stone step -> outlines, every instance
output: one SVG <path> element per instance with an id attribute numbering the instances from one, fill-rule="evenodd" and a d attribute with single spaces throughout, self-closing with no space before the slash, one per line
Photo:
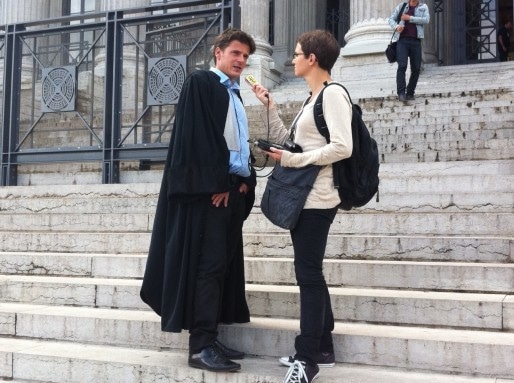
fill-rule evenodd
<path id="1" fill-rule="evenodd" d="M 426 177 L 412 176 L 408 178 L 400 178 L 380 175 L 380 200 L 373 199 L 365 206 L 353 211 L 358 212 L 366 210 L 406 212 L 411 211 L 422 211 L 433 212 L 443 210 L 447 212 L 471 211 L 475 212 L 512 212 L 514 204 L 514 196 L 511 191 L 514 187 L 514 182 L 510 182 L 511 176 L 486 176 L 466 177 L 454 176 L 436 177 L 431 181 Z M 0 201 L 0 215 L 27 214 L 52 214 L 101 213 L 105 214 L 144 213 L 154 213 L 156 208 L 158 195 L 154 193 L 143 197 L 118 197 L 104 196 L 81 198 L 63 198 L 58 196 L 41 198 L 37 196 L 22 198 L 8 199 Z M 256 201 L 255 206 L 259 206 L 266 184 L 267 178 L 260 178 L 256 191 Z M 444 190 L 434 191 L 427 189 L 428 185 L 434 188 L 447 185 Z M 451 178 L 456 178 L 456 182 L 462 181 L 461 185 L 453 187 Z M 487 190 L 488 185 L 491 190 Z"/>
<path id="2" fill-rule="evenodd" d="M 511 128 L 509 116 L 514 110 L 513 101 L 513 93 L 501 89 L 491 92 L 486 92 L 452 93 L 424 95 L 408 103 L 400 103 L 396 96 L 384 97 L 376 97 L 354 100 L 362 108 L 364 120 L 369 128 L 376 128 L 386 126 L 393 123 L 392 127 L 403 128 L 405 134 L 421 132 L 418 125 L 426 125 L 430 126 L 429 132 L 436 131 L 445 131 L 444 127 L 452 126 L 459 127 L 454 132 L 476 130 L 480 126 L 486 130 L 491 129 L 491 125 Z M 251 127 L 259 129 L 263 122 L 261 115 L 265 113 L 265 109 L 261 106 L 247 107 L 247 112 Z M 301 107 L 304 100 L 277 105 L 281 111 L 287 113 L 284 117 L 288 122 Z"/>
<path id="3" fill-rule="evenodd" d="M 478 193 L 480 192 L 466 193 L 458 192 L 438 193 L 422 192 L 424 193 L 412 192 L 394 191 L 382 192 L 382 186 L 388 182 L 382 178 L 380 188 L 380 198 L 378 202 L 374 198 L 362 208 L 355 209 L 356 212 L 370 211 L 393 212 L 423 212 L 432 213 L 444 211 L 445 212 L 483 212 L 512 213 L 514 204 L 514 194 L 511 192 L 500 192 Z M 255 204 L 260 204 L 259 198 Z"/>
<path id="4" fill-rule="evenodd" d="M 43 200 L 60 197 L 64 203 L 68 200 L 91 198 L 95 199 L 104 197 L 123 198 L 145 198 L 158 194 L 163 171 L 133 172 L 126 172 L 126 174 L 136 173 L 137 177 L 124 177 L 133 181 L 128 183 L 114 184 L 107 185 L 96 182 L 92 184 L 84 184 L 83 182 L 69 183 L 63 185 L 58 181 L 66 180 L 66 168 L 64 164 L 56 172 L 60 173 L 55 177 L 46 176 L 50 184 L 44 182 L 44 180 L 35 181 L 29 186 L 0 187 L 0 213 L 9 204 L 21 199 L 36 197 Z M 488 176 L 501 175 L 514 175 L 514 162 L 511 158 L 505 160 L 434 162 L 400 162 L 382 163 L 380 167 L 380 177 L 404 178 L 414 176 L 429 176 L 435 179 L 439 177 L 459 175 L 472 176 L 484 175 Z M 262 174 L 269 174 L 270 167 L 258 172 Z M 35 169 L 33 176 L 37 176 Z M 115 207 L 117 202 L 112 202 Z M 143 178 L 145 174 L 150 176 Z"/>
<path id="5" fill-rule="evenodd" d="M 453 236 L 357 235 L 329 234 L 325 258 L 346 259 L 436 261 L 510 263 L 514 262 L 514 255 L 511 249 L 513 241 L 512 237 L 462 236 Z M 67 233 L 6 231 L 0 231 L 0 239 L 4 253 L 0 252 L 1 261 L 8 269 L 31 270 L 35 273 L 42 274 L 59 272 L 61 266 L 51 267 L 54 263 L 53 258 L 38 253 L 58 252 L 64 256 L 68 253 L 75 255 L 85 253 L 89 256 L 96 253 L 105 252 L 108 262 L 117 263 L 118 256 L 111 257 L 110 254 L 131 255 L 148 254 L 151 233 L 131 233 L 125 232 L 95 233 L 71 232 Z M 292 257 L 293 251 L 289 232 L 281 229 L 268 233 L 256 233 L 248 230 L 244 231 L 244 250 L 247 257 L 258 256 L 277 257 Z M 37 263 L 33 264 L 32 252 L 37 252 Z M 93 258 L 95 263 L 103 257 L 98 256 Z M 125 269 L 121 265 L 117 265 L 120 271 Z M 31 254 L 27 258 L 25 251 Z"/>
<path id="6" fill-rule="evenodd" d="M 472 65 L 442 66 L 426 64 L 422 70 L 416 91 L 418 98 L 434 95 L 472 93 L 488 93 L 502 91 L 513 91 L 514 65 L 510 63 L 488 63 Z M 376 97 L 390 97 L 396 100 L 396 65 L 372 62 L 355 64 L 349 63 L 344 60 L 340 60 L 336 64 L 331 74 L 335 80 L 343 83 L 349 91 L 354 101 Z M 277 102 L 304 101 L 308 95 L 308 89 L 304 79 L 292 78 L 270 91 Z M 258 103 L 255 97 L 248 92 L 244 96 L 245 104 L 254 105 Z M 369 73 L 373 73 L 373 78 L 369 78 Z M 448 81 L 449 77 L 453 81 Z"/>
<path id="7" fill-rule="evenodd" d="M 357 234 L 388 235 L 393 227 L 395 232 L 407 235 L 456 235 L 489 236 L 511 236 L 514 225 L 514 215 L 510 213 L 478 212 L 445 212 L 421 213 L 415 212 L 357 213 L 337 214 L 331 229 L 332 234 Z M 151 232 L 153 225 L 154 213 L 138 213 L 108 214 L 41 213 L 37 214 L 22 214 L 0 215 L 0 231 L 26 231 L 85 232 Z M 251 213 L 246 222 L 245 231 L 270 233 L 277 232 L 277 227 L 256 209 Z"/>
<path id="8" fill-rule="evenodd" d="M 62 342 L 13 339 L 0 337 L 0 360 L 7 361 L 0 366 L 0 378 L 15 382 L 51 382 L 61 383 L 84 382 L 114 382 L 133 383 L 167 381 L 182 382 L 217 382 L 222 379 L 224 383 L 281 383 L 287 370 L 278 363 L 276 358 L 248 356 L 240 362 L 242 366 L 241 371 L 236 373 L 216 373 L 190 368 L 187 364 L 187 353 L 182 351 L 140 349 Z M 376 383 L 379 375 L 381 383 L 501 383 L 496 377 L 480 377 L 468 375 L 463 376 L 402 370 L 384 367 L 380 368 L 339 363 L 335 367 L 321 370 L 319 380 L 326 383 Z M 238 341 L 233 341 L 233 346 L 237 346 Z M 508 383 L 506 379 L 500 381 L 504 383 Z"/>
<path id="9" fill-rule="evenodd" d="M 468 262 L 510 263 L 514 262 L 514 254 L 511 250 L 512 244 L 512 238 L 484 237 L 455 237 L 443 236 L 439 237 L 429 236 L 387 236 L 341 235 L 329 234 L 325 257 L 327 259 L 362 259 L 370 261 L 375 260 L 417 261 Z M 289 233 L 284 230 L 284 234 L 264 233 L 244 233 L 245 257 L 293 257 L 293 249 Z"/>
<path id="10" fill-rule="evenodd" d="M 422 212 L 420 211 L 432 212 L 444 210 L 446 212 L 470 211 L 475 212 L 512 212 L 514 204 L 514 194 L 510 191 L 490 191 L 484 194 L 484 189 L 478 190 L 480 181 L 473 182 L 470 190 L 466 192 L 447 190 L 435 193 L 428 190 L 422 192 L 402 190 L 402 183 L 411 189 L 415 188 L 414 181 L 402 180 L 386 176 L 381 176 L 380 192 L 380 200 L 373 199 L 365 206 L 354 211 L 362 211 L 366 210 L 403 212 L 412 211 Z M 35 214 L 46 213 L 50 214 L 61 213 L 95 213 L 112 214 L 135 213 L 155 213 L 158 195 L 153 194 L 145 197 L 102 197 L 74 198 L 48 197 L 43 199 L 36 196 L 28 198 L 19 198 L 0 201 L 0 215 L 27 213 Z M 259 206 L 267 179 L 261 179 L 256 190 L 256 201 L 255 206 Z M 494 188 L 501 186 L 505 189 L 509 187 L 508 183 L 496 182 Z M 442 178 L 439 183 L 445 183 Z"/>
<path id="11" fill-rule="evenodd" d="M 381 164 L 380 169 L 381 174 L 391 176 L 405 177 L 412 176 L 437 176 L 460 175 L 476 175 L 480 174 L 487 175 L 514 175 L 514 160 L 497 160 L 495 161 L 462 161 L 447 163 L 442 162 L 420 163 L 401 163 Z"/>
<path id="12" fill-rule="evenodd" d="M 326 259 L 323 267 L 325 278 L 330 286 L 343 287 L 428 290 L 435 291 L 458 291 L 511 294 L 514 289 L 514 264 L 476 263 L 389 261 L 341 260 L 332 259 Z M 293 258 L 255 258 L 245 259 L 245 276 L 247 281 L 259 284 L 293 285 L 296 281 L 294 273 Z"/>
<path id="13" fill-rule="evenodd" d="M 333 334 L 337 361 L 348 363 L 414 369 L 422 369 L 437 372 L 476 374 L 485 374 L 508 378 L 514 378 L 511 362 L 514 351 L 514 333 L 447 329 L 439 329 L 337 322 Z M 63 307 L 15 304 L 0 304 L 3 318 L 0 327 L 3 336 L 15 335 L 24 338 L 96 344 L 136 348 L 167 348 L 187 350 L 187 333 L 174 334 L 160 332 L 160 318 L 152 312 L 125 310 L 109 310 L 94 308 Z M 299 322 L 295 320 L 264 318 L 254 317 L 249 324 L 220 326 L 220 339 L 230 339 L 229 345 L 237 343 L 242 351 L 252 355 L 277 357 L 291 353 Z"/>
<path id="14" fill-rule="evenodd" d="M 147 254 L 135 254 L 127 253 L 123 254 L 93 253 L 61 253 L 39 252 L 0 252 L 0 274 L 11 275 L 29 275 L 71 277 L 84 277 L 130 279 L 134 278 L 142 279 L 146 265 Z"/>
<path id="15" fill-rule="evenodd" d="M 464 328 L 514 331 L 514 295 L 454 293 L 372 289 L 340 288 L 334 287 L 330 289 L 335 319 L 341 321 Z M 66 305 L 86 307 L 125 309 L 148 310 L 148 306 L 142 302 L 139 296 L 141 281 L 133 279 L 117 279 L 22 276 L 17 275 L 7 276 L 0 276 L 0 294 L 3 302 L 51 305 Z M 299 287 L 247 284 L 246 289 L 249 308 L 253 316 L 280 318 L 299 318 Z"/>
<path id="16" fill-rule="evenodd" d="M 380 179 L 380 189 L 387 193 L 391 192 L 414 193 L 425 193 L 429 192 L 441 194 L 456 193 L 471 193 L 475 194 L 482 193 L 502 193 L 510 191 L 514 188 L 514 175 L 460 175 L 438 176 L 431 177 L 427 176 L 412 175 L 407 177 L 393 177 L 379 173 Z"/>
<path id="17" fill-rule="evenodd" d="M 65 232 L 33 231 L 31 232 L 23 231 L 0 231 L 0 239 L 3 251 L 22 252 L 61 252 L 82 253 L 98 253 L 103 252 L 111 254 L 124 253 L 130 254 L 135 253 L 148 253 L 151 235 L 150 231 L 143 233 L 139 233 L 123 231 L 106 233 L 104 232 L 75 232 L 71 231 Z"/>
<path id="18" fill-rule="evenodd" d="M 381 162 L 387 163 L 408 162 L 440 162 L 469 161 L 508 160 L 512 159 L 512 151 L 510 147 L 505 147 L 498 149 L 485 148 L 481 149 L 459 149 L 444 151 L 429 150 L 417 152 L 411 151 L 402 151 L 402 148 L 394 148 L 390 150 L 385 150 L 382 146 L 379 150 Z"/>
<path id="19" fill-rule="evenodd" d="M 470 121 L 480 121 L 490 123 L 509 121 L 508 113 L 512 113 L 512 106 L 513 93 L 499 90 L 492 93 L 484 92 L 436 95 L 429 97 L 421 97 L 406 104 L 399 102 L 396 97 L 382 98 L 371 98 L 360 100 L 359 104 L 363 110 L 363 118 L 371 124 L 383 121 L 395 120 L 403 127 L 409 126 L 409 122 L 416 121 L 429 121 L 434 122 L 434 118 L 439 118 L 447 124 L 454 123 L 465 117 L 473 117 Z M 434 126 L 431 128 L 439 128 L 439 131 L 443 131 L 442 126 Z M 484 129 L 489 129 L 488 125 L 484 123 Z M 416 127 L 411 125 L 415 129 L 410 132 L 415 132 Z M 466 130 L 463 125 L 461 130 Z"/>
<path id="20" fill-rule="evenodd" d="M 416 141 L 387 144 L 378 143 L 378 148 L 381 163 L 414 162 L 436 162 L 440 161 L 445 162 L 464 161 L 507 160 L 512 159 L 511 149 L 513 138 L 507 138 L 505 139 L 494 139 L 468 143 L 469 142 L 457 143 L 443 143 L 427 144 L 426 142 L 416 143 Z M 262 153 L 254 151 L 257 159 L 260 166 L 264 160 Z M 261 137 L 266 135 L 262 133 Z"/>
<path id="21" fill-rule="evenodd" d="M 406 261 L 337 259 L 327 258 L 324 263 L 324 272 L 328 285 L 335 287 L 354 287 L 404 289 L 496 293 L 510 294 L 514 289 L 514 263 L 495 263 Z M 296 280 L 294 274 L 293 259 L 289 253 L 288 257 L 245 257 L 245 276 L 248 283 L 259 284 L 296 285 Z M 102 278 L 142 278 L 145 261 L 145 256 L 130 257 L 131 263 L 126 267 L 122 267 L 117 271 L 113 271 L 119 265 L 128 258 L 104 257 L 92 257 L 91 276 Z M 39 265 L 28 257 L 21 258 L 21 267 L 28 269 L 27 273 L 44 273 L 51 274 L 52 263 L 58 267 L 56 260 Z M 7 263 L 6 271 L 1 273 L 21 273 L 16 268 L 19 263 Z M 82 270 L 87 274 L 88 270 L 85 265 Z M 70 261 L 62 266 L 74 263 Z M 130 276 L 130 274 L 141 274 L 137 276 Z"/>
<path id="22" fill-rule="evenodd" d="M 396 235 L 417 235 L 494 236 L 500 236 L 511 237 L 514 225 L 514 215 L 510 213 L 483 213 L 475 212 L 471 213 L 461 212 L 455 213 L 447 212 L 419 213 L 415 212 L 401 213 L 392 212 L 382 213 L 365 213 L 337 214 L 331 227 L 331 234 L 370 234 L 370 236 L 395 234 Z M 277 228 L 261 213 L 256 210 L 253 210 L 247 220 L 244 232 L 270 233 L 277 232 Z"/>
<path id="23" fill-rule="evenodd" d="M 372 133 L 372 137 L 377 141 L 378 148 L 383 150 L 379 152 L 387 152 L 388 148 L 404 149 L 414 151 L 426 151 L 431 150 L 435 151 L 452 150 L 499 149 L 509 146 L 513 141 L 511 129 L 492 129 L 486 132 L 465 132 L 466 138 L 463 138 L 461 133 L 434 133 L 430 132 L 417 134 L 400 134 L 393 136 L 385 128 L 386 132 Z M 476 137 L 479 136 L 490 136 L 490 138 L 486 137 Z M 454 137 L 459 134 L 461 137 Z"/>
<path id="24" fill-rule="evenodd" d="M 118 232 L 122 231 L 133 232 L 148 232 L 152 230 L 154 213 L 133 213 L 111 214 L 93 213 L 89 214 L 79 213 L 52 213 L 42 212 L 37 214 L 30 214 L 24 213 L 20 214 L 0 215 L 0 230 L 41 231 L 54 231 L 63 233 L 76 231 L 95 232 Z"/>
<path id="25" fill-rule="evenodd" d="M 429 193 L 439 195 L 456 194 L 456 193 L 477 195 L 478 194 L 486 195 L 498 193 L 511 193 L 514 188 L 514 175 L 475 175 L 471 174 L 467 175 L 458 174 L 452 175 L 433 175 L 411 174 L 401 177 L 382 172 L 382 164 L 379 170 L 380 185 L 379 186 L 381 194 L 395 193 L 416 194 L 425 194 Z M 258 179 L 256 191 L 257 197 L 261 195 L 266 185 L 267 178 L 263 177 Z M 271 167 L 258 172 L 258 176 L 265 176 L 272 172 Z"/>

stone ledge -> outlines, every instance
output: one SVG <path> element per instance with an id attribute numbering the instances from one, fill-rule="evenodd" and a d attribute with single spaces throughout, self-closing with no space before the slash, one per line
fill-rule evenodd
<path id="1" fill-rule="evenodd" d="M 0 367 L 0 377 L 16 383 L 26 379 L 34 382 L 50 380 L 61 383 L 82 382 L 86 381 L 99 382 L 118 382 L 131 383 L 168 381 L 195 382 L 217 382 L 222 379 L 224 383 L 281 383 L 287 369 L 279 365 L 276 358 L 248 357 L 241 361 L 242 369 L 239 373 L 214 373 L 188 368 L 186 361 L 187 357 L 185 352 L 162 351 L 79 344 L 71 344 L 64 342 L 46 342 L 0 338 L 0 360 L 14 361 L 14 370 L 11 363 L 2 364 L 5 368 Z M 354 382 L 365 383 L 376 383 L 379 376 L 381 383 L 500 383 L 493 377 L 462 376 L 410 371 L 388 368 L 360 366 L 338 363 L 333 369 L 322 369 L 319 380 L 328 383 Z M 507 383 L 507 380 L 501 380 L 502 383 Z M 232 342 L 235 348 L 237 342 Z"/>

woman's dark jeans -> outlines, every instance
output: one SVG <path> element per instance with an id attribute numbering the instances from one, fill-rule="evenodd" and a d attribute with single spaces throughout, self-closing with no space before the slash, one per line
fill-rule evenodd
<path id="1" fill-rule="evenodd" d="M 422 53 L 421 40 L 416 38 L 401 38 L 397 43 L 397 61 L 398 65 L 396 78 L 398 95 L 403 94 L 414 95 L 420 73 L 422 60 Z M 408 64 L 408 60 L 410 60 L 410 65 L 411 73 L 408 85 L 406 85 L 406 72 Z"/>
<path id="2" fill-rule="evenodd" d="M 300 289 L 301 312 L 300 317 L 300 334 L 295 339 L 296 358 L 305 361 L 310 364 L 315 364 L 316 355 L 321 352 L 333 352 L 332 332 L 334 328 L 334 319 L 327 285 L 323 273 L 323 260 L 325 253 L 329 229 L 337 212 L 337 208 L 330 209 L 304 209 L 301 214 L 297 226 L 291 231 L 291 235 L 294 251 L 294 263 L 297 283 Z"/>

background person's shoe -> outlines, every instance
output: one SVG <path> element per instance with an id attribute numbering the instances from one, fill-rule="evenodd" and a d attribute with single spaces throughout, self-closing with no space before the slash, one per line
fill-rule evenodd
<path id="1" fill-rule="evenodd" d="M 316 356 L 315 360 L 319 368 L 329 368 L 334 367 L 335 363 L 335 354 L 327 352 L 321 352 Z M 290 367 L 294 362 L 295 360 L 293 356 L 284 356 L 279 359 L 279 361 L 282 365 Z"/>
<path id="2" fill-rule="evenodd" d="M 229 359 L 237 360 L 242 359 L 246 356 L 243 352 L 236 350 L 230 348 L 221 343 L 218 339 L 214 342 L 214 346 L 218 348 L 222 355 Z"/>
<path id="3" fill-rule="evenodd" d="M 406 100 L 411 101 L 411 100 L 415 100 L 415 96 L 413 94 L 411 95 L 412 94 L 407 94 L 406 96 Z"/>
<path id="4" fill-rule="evenodd" d="M 283 383 L 310 383 L 314 381 L 318 377 L 319 373 L 319 367 L 315 365 L 309 365 L 304 362 L 297 360 L 295 360 L 289 369 L 284 379 Z"/>
<path id="5" fill-rule="evenodd" d="M 399 101 L 405 102 L 407 99 L 405 94 L 401 93 L 398 97 Z"/>
<path id="6" fill-rule="evenodd" d="M 230 360 L 223 356 L 217 348 L 213 345 L 205 348 L 199 353 L 189 355 L 188 364 L 191 367 L 197 368 L 210 371 L 217 372 L 226 372 L 237 371 L 241 369 L 241 365 Z"/>

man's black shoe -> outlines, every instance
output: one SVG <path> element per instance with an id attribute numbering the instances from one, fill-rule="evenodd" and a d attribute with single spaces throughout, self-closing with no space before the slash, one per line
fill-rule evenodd
<path id="1" fill-rule="evenodd" d="M 202 369 L 215 372 L 224 372 L 237 371 L 241 369 L 241 365 L 232 361 L 228 359 L 219 352 L 218 348 L 213 345 L 205 348 L 199 353 L 190 355 L 188 361 L 189 366 L 196 368 Z"/>
<path id="2" fill-rule="evenodd" d="M 412 94 L 407 94 L 406 96 L 406 100 L 410 101 L 415 100 L 415 96 L 413 94 L 411 95 Z"/>
<path id="3" fill-rule="evenodd" d="M 242 359 L 246 356 L 243 352 L 236 350 L 230 348 L 221 343 L 218 339 L 214 342 L 214 346 L 218 348 L 222 355 L 229 359 L 238 360 Z"/>
<path id="4" fill-rule="evenodd" d="M 406 95 L 404 93 L 400 93 L 398 97 L 400 99 L 398 100 L 404 102 L 408 99 L 406 99 Z"/>

